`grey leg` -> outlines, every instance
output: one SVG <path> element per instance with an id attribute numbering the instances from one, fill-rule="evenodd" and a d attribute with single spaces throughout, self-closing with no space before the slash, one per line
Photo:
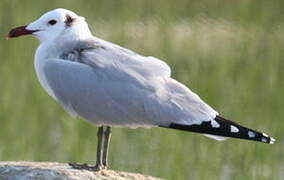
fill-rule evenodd
<path id="1" fill-rule="evenodd" d="M 105 159 L 103 159 L 105 155 L 104 154 L 104 147 L 105 149 L 104 141 L 105 143 L 104 136 L 105 138 L 104 132 L 104 128 L 103 126 L 98 128 L 97 135 L 98 142 L 97 143 L 97 157 L 96 164 L 95 166 L 91 166 L 85 163 L 84 164 L 74 163 L 69 163 L 70 166 L 75 169 L 83 169 L 93 171 L 98 171 L 104 168 L 105 165 L 103 164 L 104 160 Z"/>
<path id="2" fill-rule="evenodd" d="M 105 126 L 104 137 L 104 145 L 102 159 L 102 163 L 105 169 L 106 168 L 107 168 L 108 165 L 107 160 L 108 156 L 108 152 L 111 136 L 111 127 L 107 126 L 106 128 Z"/>
<path id="3" fill-rule="evenodd" d="M 103 151 L 104 135 L 104 127 L 102 126 L 103 127 L 99 127 L 97 134 L 97 140 L 98 138 L 97 147 L 97 155 L 96 166 L 98 169 L 98 170 L 102 168 L 103 165 L 102 160 Z"/>

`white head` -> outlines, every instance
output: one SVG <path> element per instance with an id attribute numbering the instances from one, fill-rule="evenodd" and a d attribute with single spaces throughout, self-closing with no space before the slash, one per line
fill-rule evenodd
<path id="1" fill-rule="evenodd" d="M 24 35 L 31 34 L 38 38 L 41 43 L 45 43 L 57 40 L 57 39 L 61 40 L 65 39 L 69 40 L 76 39 L 84 39 L 92 36 L 84 17 L 79 16 L 73 12 L 65 9 L 55 9 L 44 14 L 40 18 L 26 26 L 22 26 L 11 30 L 8 36 L 8 38 L 18 37 Z"/>

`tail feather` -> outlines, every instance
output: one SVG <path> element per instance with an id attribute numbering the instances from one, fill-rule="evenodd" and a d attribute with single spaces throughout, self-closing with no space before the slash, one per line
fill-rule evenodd
<path id="1" fill-rule="evenodd" d="M 264 133 L 263 133 L 247 128 L 236 123 L 226 119 L 220 116 L 216 116 L 215 120 L 209 121 L 205 121 L 198 125 L 194 124 L 195 125 L 187 125 L 172 123 L 168 126 L 165 128 L 179 129 L 177 130 L 189 131 L 193 132 L 206 134 L 220 136 L 236 138 L 250 140 L 257 141 L 270 144 L 273 144 L 275 140 L 274 138 L 270 137 Z M 161 126 L 164 127 L 166 126 Z"/>

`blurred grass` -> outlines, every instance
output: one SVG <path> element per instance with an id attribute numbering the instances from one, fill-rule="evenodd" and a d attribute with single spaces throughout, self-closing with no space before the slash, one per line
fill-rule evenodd
<path id="1" fill-rule="evenodd" d="M 233 139 L 220 143 L 195 134 L 155 128 L 151 129 L 114 129 L 110 155 L 110 163 L 112 168 L 121 170 L 144 173 L 168 179 L 255 179 L 260 180 L 284 178 L 284 140 L 283 136 L 284 78 L 284 33 L 283 14 L 284 2 L 279 0 L 268 1 L 264 0 L 205 0 L 153 1 L 147 0 L 87 1 L 81 2 L 72 0 L 52 1 L 42 1 L 28 0 L 24 1 L 2 0 L 0 4 L 0 33 L 2 37 L 13 27 L 31 22 L 47 11 L 59 7 L 70 9 L 85 17 L 95 35 L 142 53 L 161 58 L 172 66 L 173 76 L 199 94 L 202 98 L 226 117 L 233 119 L 240 123 L 268 133 L 277 139 L 276 144 L 272 146 Z M 43 91 L 36 79 L 33 66 L 33 55 L 38 43 L 33 39 L 28 37 L 7 41 L 0 37 L 0 124 L 0 160 L 24 160 L 69 162 L 74 161 L 94 163 L 96 147 L 96 128 L 79 119 L 73 119 Z"/>

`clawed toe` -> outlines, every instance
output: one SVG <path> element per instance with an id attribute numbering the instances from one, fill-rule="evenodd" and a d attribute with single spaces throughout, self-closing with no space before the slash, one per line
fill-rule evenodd
<path id="1" fill-rule="evenodd" d="M 107 168 L 106 166 L 98 165 L 94 165 L 96 166 L 89 165 L 85 163 L 82 164 L 78 163 L 68 163 L 68 165 L 75 169 L 85 170 L 92 171 L 99 171 L 104 169 L 108 169 Z"/>

